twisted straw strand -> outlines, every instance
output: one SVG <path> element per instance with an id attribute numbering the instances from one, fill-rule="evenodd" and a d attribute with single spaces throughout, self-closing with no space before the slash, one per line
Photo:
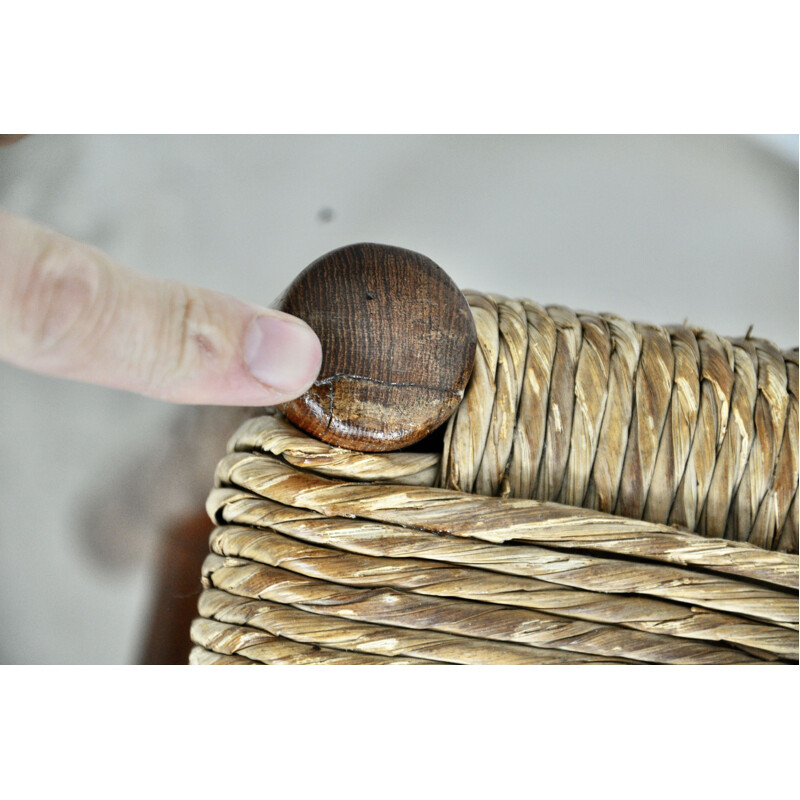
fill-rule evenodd
<path id="1" fill-rule="evenodd" d="M 797 629 L 798 601 L 796 594 L 777 587 L 769 587 L 680 567 L 644 562 L 631 563 L 622 560 L 525 544 L 503 547 L 470 538 L 463 538 L 360 519 L 333 517 L 277 503 L 238 489 L 221 488 L 211 492 L 208 503 L 209 516 L 219 523 L 276 531 L 299 541 L 331 547 L 341 551 L 377 557 L 426 559 L 451 565 L 479 568 L 505 576 L 524 576 L 560 586 L 602 593 L 606 599 L 611 595 L 660 598 L 702 608 L 729 612 Z"/>
<path id="2" fill-rule="evenodd" d="M 518 643 L 537 649 L 560 650 L 597 656 L 622 657 L 641 662 L 712 664 L 753 663 L 758 660 L 738 650 L 700 641 L 690 641 L 667 635 L 621 629 L 615 626 L 577 620 L 527 609 L 428 595 L 385 587 L 362 589 L 310 578 L 289 571 L 244 559 L 224 558 L 212 554 L 205 560 L 204 575 L 209 585 L 235 596 L 267 601 L 326 616 L 344 617 L 348 620 L 447 633 L 490 641 Z"/>
<path id="3" fill-rule="evenodd" d="M 797 358 L 760 339 L 725 339 L 702 329 L 633 324 L 609 314 L 594 315 L 470 293 L 482 357 L 462 403 L 448 424 L 438 484 L 460 491 L 557 502 L 611 512 L 621 516 L 680 527 L 713 538 L 723 537 L 796 552 L 792 531 L 797 530 L 796 507 L 791 498 L 796 490 L 797 438 L 789 385 Z"/>
<path id="4" fill-rule="evenodd" d="M 771 343 L 751 338 L 727 339 L 697 328 L 635 324 L 610 314 L 593 314 L 469 292 L 478 338 L 475 366 L 463 400 L 445 428 L 441 452 L 355 453 L 310 439 L 273 413 L 247 420 L 231 439 L 206 507 L 217 524 L 204 570 L 199 619 L 193 623 L 191 664 L 241 664 L 760 663 L 798 660 L 798 350 L 781 352 Z"/>
<path id="5" fill-rule="evenodd" d="M 529 609 L 587 622 L 614 624 L 659 636 L 641 642 L 647 645 L 665 645 L 661 658 L 676 657 L 673 640 L 661 638 L 660 634 L 713 642 L 731 642 L 790 658 L 797 658 L 797 632 L 730 615 L 707 611 L 647 597 L 631 598 L 558 586 L 541 580 L 497 574 L 486 570 L 443 564 L 419 558 L 393 558 L 366 556 L 309 544 L 269 530 L 259 531 L 240 526 L 224 526 L 216 529 L 211 539 L 211 552 L 281 569 L 336 584 L 371 589 L 388 587 L 436 597 L 464 599 Z M 631 647 L 626 635 L 624 645 Z"/>

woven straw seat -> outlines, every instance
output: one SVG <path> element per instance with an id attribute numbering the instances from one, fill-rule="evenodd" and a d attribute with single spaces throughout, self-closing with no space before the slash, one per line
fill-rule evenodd
<path id="1" fill-rule="evenodd" d="M 229 441 L 229 453 L 219 463 L 207 509 L 216 524 L 202 576 L 204 588 L 192 632 L 192 664 L 512 664 L 639 663 L 730 664 L 798 661 L 798 358 L 761 339 L 728 339 L 697 329 L 635 324 L 609 314 L 596 315 L 467 292 L 478 332 L 478 352 L 466 394 L 441 437 L 432 436 L 412 451 L 361 454 L 311 439 L 273 411 L 246 421 Z"/>

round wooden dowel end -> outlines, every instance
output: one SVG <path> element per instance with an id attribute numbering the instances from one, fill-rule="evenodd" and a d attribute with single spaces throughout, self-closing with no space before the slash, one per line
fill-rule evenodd
<path id="1" fill-rule="evenodd" d="M 281 309 L 308 322 L 322 342 L 323 360 L 320 375 L 311 388 L 301 397 L 281 407 L 288 419 L 312 436 L 335 445 L 361 451 L 383 451 L 399 449 L 422 439 L 446 420 L 460 402 L 473 366 L 476 343 L 475 323 L 465 297 L 445 272 L 426 256 L 405 249 L 379 244 L 355 244 L 332 251 L 313 262 L 295 279 L 278 304 Z"/>

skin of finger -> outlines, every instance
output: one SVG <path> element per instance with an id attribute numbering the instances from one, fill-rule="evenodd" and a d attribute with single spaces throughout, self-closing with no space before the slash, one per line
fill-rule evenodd
<path id="1" fill-rule="evenodd" d="M 265 385 L 252 376 L 243 362 L 244 337 L 252 320 L 260 314 L 287 315 L 253 306 L 223 294 L 139 274 L 116 265 L 99 251 L 0 210 L 0 356 L 18 366 L 39 372 L 119 388 L 174 402 L 221 405 L 272 405 L 290 399 L 288 395 Z M 322 354 L 298 354 L 309 361 L 308 383 L 297 391 L 298 395 L 314 381 Z M 297 325 L 306 324 L 289 317 Z"/>

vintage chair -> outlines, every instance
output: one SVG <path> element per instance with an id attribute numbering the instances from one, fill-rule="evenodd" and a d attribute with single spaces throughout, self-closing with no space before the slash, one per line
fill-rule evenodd
<path id="1" fill-rule="evenodd" d="M 353 245 L 324 256 L 304 271 L 286 292 L 280 307 L 308 321 L 323 341 L 324 363 L 319 379 L 303 398 L 252 417 L 234 432 L 206 506 L 214 528 L 195 518 L 172 532 L 161 564 L 159 613 L 146 661 L 182 660 L 188 651 L 187 631 L 197 598 L 198 564 L 210 531 L 210 551 L 203 563 L 199 615 L 191 624 L 192 664 L 503 664 L 650 663 L 707 664 L 796 663 L 798 656 L 798 353 L 749 336 L 733 340 L 691 327 L 665 327 L 474 292 L 462 294 L 432 261 L 409 251 L 378 245 Z"/>

